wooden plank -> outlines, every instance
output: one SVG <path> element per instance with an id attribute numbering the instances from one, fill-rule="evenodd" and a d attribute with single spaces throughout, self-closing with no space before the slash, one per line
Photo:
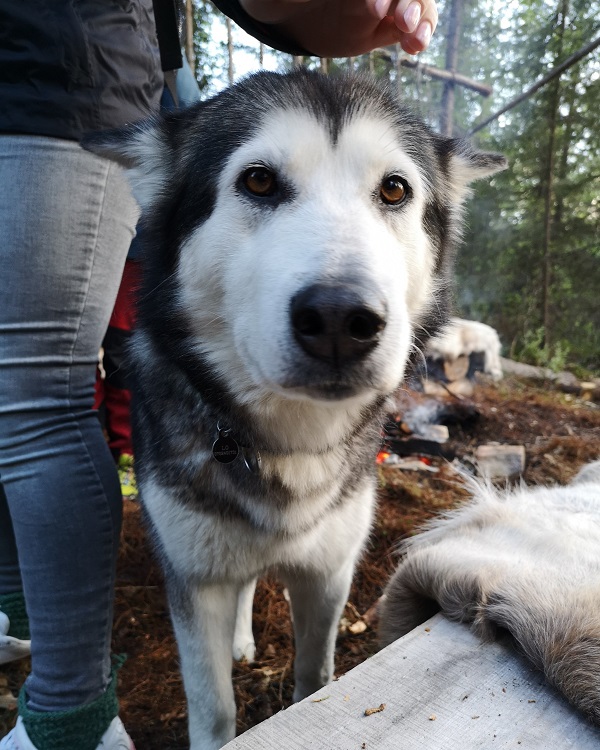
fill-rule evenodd
<path id="1" fill-rule="evenodd" d="M 227 744 L 227 750 L 466 750 L 542 750 L 555 749 L 598 750 L 600 746 L 600 731 L 594 728 L 545 683 L 543 676 L 523 661 L 508 644 L 498 642 L 482 644 L 465 625 L 451 622 L 438 615 L 336 681 L 303 701 L 281 712 Z M 364 711 L 384 704 L 385 709 L 367 716 Z"/>

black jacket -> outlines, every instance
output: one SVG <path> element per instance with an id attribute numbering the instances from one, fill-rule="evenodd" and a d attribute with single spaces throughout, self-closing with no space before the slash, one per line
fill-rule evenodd
<path id="1" fill-rule="evenodd" d="M 77 140 L 86 132 L 117 127 L 140 119 L 157 110 L 164 85 L 152 5 L 152 0 L 0 0 L 0 133 L 42 135 Z M 294 45 L 270 33 L 269 27 L 254 23 L 241 9 L 236 0 L 217 0 L 217 5 L 258 38 L 285 51 L 302 54 Z"/>

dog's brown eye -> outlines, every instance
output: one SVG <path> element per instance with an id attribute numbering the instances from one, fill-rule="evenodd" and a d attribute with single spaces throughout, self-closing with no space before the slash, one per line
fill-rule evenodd
<path id="1" fill-rule="evenodd" d="M 395 175 L 385 178 L 381 185 L 379 194 L 382 201 L 389 205 L 398 205 L 404 201 L 408 193 L 407 184 L 403 179 Z"/>
<path id="2" fill-rule="evenodd" d="M 275 174 L 267 168 L 261 167 L 251 167 L 242 175 L 242 182 L 245 188 L 253 195 L 261 197 L 265 197 L 273 195 L 277 187 L 277 182 Z"/>

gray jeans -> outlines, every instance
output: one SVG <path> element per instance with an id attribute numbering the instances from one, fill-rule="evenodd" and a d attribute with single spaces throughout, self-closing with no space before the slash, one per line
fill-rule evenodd
<path id="1" fill-rule="evenodd" d="M 106 445 L 96 413 L 92 409 L 97 356 L 115 299 L 128 248 L 133 236 L 138 212 L 120 168 L 83 150 L 74 142 L 44 137 L 0 136 L 0 594 L 24 590 L 32 639 L 32 671 L 26 683 L 30 709 L 42 711 L 63 710 L 89 703 L 104 692 L 110 677 L 110 648 L 115 567 L 122 513 L 120 489 L 113 459 Z"/>

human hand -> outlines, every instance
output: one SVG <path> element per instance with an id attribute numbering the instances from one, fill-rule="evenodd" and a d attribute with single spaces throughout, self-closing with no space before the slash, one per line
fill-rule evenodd
<path id="1" fill-rule="evenodd" d="M 438 16 L 435 0 L 240 0 L 241 5 L 247 13 L 260 22 L 277 25 L 300 45 L 316 55 L 332 57 L 356 56 L 376 48 L 399 42 L 406 53 L 415 54 L 426 49 L 437 24 Z"/>

